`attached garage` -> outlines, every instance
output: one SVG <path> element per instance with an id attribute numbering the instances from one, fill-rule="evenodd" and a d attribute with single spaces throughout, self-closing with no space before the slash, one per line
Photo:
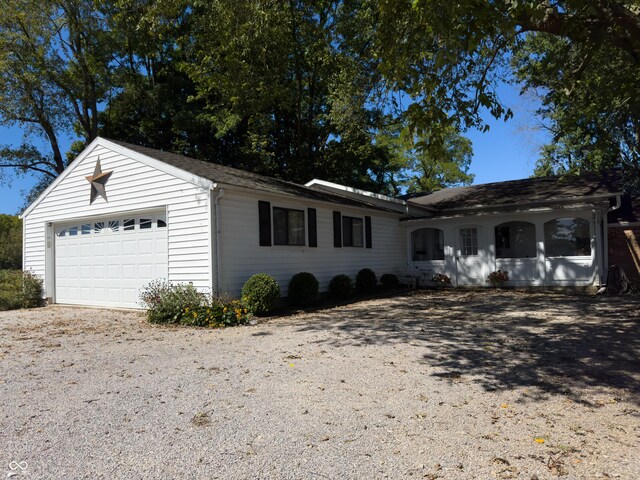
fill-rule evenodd
<path id="1" fill-rule="evenodd" d="M 167 225 L 165 213 L 144 212 L 146 213 L 95 218 L 62 223 L 55 226 L 54 268 L 55 274 L 55 298 L 58 303 L 104 306 L 137 307 L 140 288 L 154 279 L 167 278 Z"/>
<path id="2" fill-rule="evenodd" d="M 213 182 L 105 139 L 99 137 L 87 147 L 47 190 L 23 212 L 24 238 L 24 268 L 44 279 L 45 293 L 49 303 L 107 307 L 140 308 L 139 297 L 140 289 L 153 280 L 168 280 L 172 282 L 190 282 L 203 291 L 212 291 L 214 282 L 211 227 Z"/>

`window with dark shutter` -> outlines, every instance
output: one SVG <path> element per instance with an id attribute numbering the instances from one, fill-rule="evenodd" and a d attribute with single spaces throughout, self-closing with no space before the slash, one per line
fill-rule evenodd
<path id="1" fill-rule="evenodd" d="M 317 247 L 317 229 L 316 212 L 316 208 L 308 208 L 308 233 L 309 247 Z"/>
<path id="2" fill-rule="evenodd" d="M 342 231 L 341 227 L 342 225 L 340 212 L 334 211 L 333 214 L 333 223 L 334 243 L 334 247 L 338 248 L 342 247 Z"/>
<path id="3" fill-rule="evenodd" d="M 343 216 L 342 219 L 343 247 L 363 247 L 364 244 L 363 218 Z"/>
<path id="4" fill-rule="evenodd" d="M 369 216 L 365 216 L 365 242 L 366 248 L 372 248 L 372 232 L 371 217 Z"/>
<path id="5" fill-rule="evenodd" d="M 277 207 L 273 207 L 273 219 L 274 245 L 286 245 L 305 246 L 304 210 L 289 209 Z"/>
<path id="6" fill-rule="evenodd" d="M 271 212 L 270 203 L 265 201 L 259 201 L 259 242 L 260 246 L 272 246 L 271 237 Z"/>

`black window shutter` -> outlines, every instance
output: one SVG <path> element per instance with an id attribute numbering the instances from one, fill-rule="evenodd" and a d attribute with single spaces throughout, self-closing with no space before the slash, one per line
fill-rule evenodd
<path id="1" fill-rule="evenodd" d="M 342 242 L 341 219 L 341 214 L 337 211 L 333 211 L 333 223 L 334 243 L 334 247 L 341 248 L 342 246 Z"/>
<path id="2" fill-rule="evenodd" d="M 371 217 L 369 216 L 365 216 L 365 240 L 366 248 L 372 248 L 372 232 Z"/>
<path id="3" fill-rule="evenodd" d="M 308 208 L 308 235 L 309 247 L 317 247 L 317 229 L 316 212 L 316 208 Z"/>
<path id="4" fill-rule="evenodd" d="M 271 213 L 270 202 L 263 201 L 259 201 L 259 242 L 260 246 L 271 246 Z"/>

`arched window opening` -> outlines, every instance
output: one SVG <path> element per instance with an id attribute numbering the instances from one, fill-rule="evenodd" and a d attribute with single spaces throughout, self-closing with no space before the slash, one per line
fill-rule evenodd
<path id="1" fill-rule="evenodd" d="M 571 256 L 591 256 L 590 225 L 589 220 L 582 218 L 558 218 L 544 223 L 545 245 L 546 256 L 550 257 Z"/>
<path id="2" fill-rule="evenodd" d="M 431 228 L 424 228 L 413 231 L 411 235 L 412 243 L 412 255 L 413 261 L 444 260 L 444 235 L 443 230 Z"/>

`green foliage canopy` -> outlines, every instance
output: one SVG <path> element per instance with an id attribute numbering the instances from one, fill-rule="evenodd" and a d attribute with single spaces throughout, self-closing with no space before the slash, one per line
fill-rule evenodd
<path id="1" fill-rule="evenodd" d="M 22 220 L 16 216 L 0 214 L 0 270 L 5 269 L 22 269 Z"/>
<path id="2" fill-rule="evenodd" d="M 631 187 L 638 184 L 638 145 L 640 133 L 640 6 L 637 1 L 581 0 L 556 0 L 545 2 L 530 0 L 506 0 L 494 2 L 423 0 L 374 0 L 379 14 L 375 53 L 381 59 L 380 68 L 396 90 L 406 91 L 415 102 L 407 108 L 407 115 L 413 128 L 443 143 L 451 128 L 461 131 L 471 128 L 489 129 L 481 116 L 486 110 L 496 118 L 510 119 L 512 112 L 502 104 L 496 92 L 497 83 L 506 80 L 522 82 L 524 88 L 538 92 L 542 99 L 541 118 L 552 134 L 552 142 L 544 148 L 537 170 L 538 174 L 588 171 L 613 166 L 626 168 Z"/>

